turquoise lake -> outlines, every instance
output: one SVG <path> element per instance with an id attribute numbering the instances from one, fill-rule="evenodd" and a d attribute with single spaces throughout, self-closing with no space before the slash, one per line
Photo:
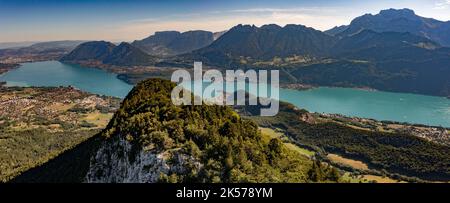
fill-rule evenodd
<path id="1" fill-rule="evenodd" d="M 280 89 L 280 100 L 288 102 L 312 112 L 327 113 L 337 113 L 349 116 L 355 116 L 359 117 L 421 124 L 439 126 L 450 127 L 450 99 L 439 97 L 411 94 L 376 91 L 371 91 L 347 88 L 335 88 L 322 87 L 303 91 L 284 89 Z M 119 97 L 123 98 L 131 90 L 132 86 L 118 79 L 115 74 L 98 69 L 81 67 L 77 65 L 64 64 L 56 61 L 47 61 L 43 62 L 25 63 L 19 68 L 8 72 L 0 76 L 0 81 L 6 81 L 8 86 L 66 86 L 70 85 L 85 91 L 98 94 Z"/>
<path id="2" fill-rule="evenodd" d="M 126 83 L 118 79 L 116 74 L 93 68 L 85 68 L 77 65 L 65 64 L 55 61 L 47 61 L 43 62 L 23 63 L 20 68 L 8 72 L 0 76 L 0 81 L 6 81 L 8 86 L 72 86 L 85 91 L 97 94 L 111 96 L 120 97 L 122 98 L 126 96 L 133 86 Z"/>

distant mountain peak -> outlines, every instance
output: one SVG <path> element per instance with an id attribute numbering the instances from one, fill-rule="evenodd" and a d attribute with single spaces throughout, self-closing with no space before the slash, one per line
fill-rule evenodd
<path id="1" fill-rule="evenodd" d="M 232 28 L 209 46 L 196 51 L 192 55 L 206 57 L 201 60 L 210 61 L 214 63 L 229 63 L 230 61 L 237 60 L 242 57 L 249 57 L 253 60 L 268 61 L 272 60 L 276 57 L 284 58 L 294 56 L 324 56 L 335 42 L 334 38 L 320 31 L 301 25 L 290 24 L 283 27 L 273 24 L 264 25 L 260 27 L 253 25 L 247 25 L 239 24 Z"/>
<path id="2" fill-rule="evenodd" d="M 276 24 L 268 24 L 261 26 L 261 29 L 281 29 L 282 27 Z"/>
<path id="3" fill-rule="evenodd" d="M 114 49 L 126 49 L 130 50 L 133 49 L 141 51 L 143 50 L 138 49 L 140 48 L 135 47 L 131 44 L 127 42 L 122 42 Z"/>
<path id="4" fill-rule="evenodd" d="M 170 31 L 157 31 L 156 30 L 155 35 L 166 34 L 178 34 L 181 32 L 177 31 L 172 31 L 168 30 Z"/>
<path id="5" fill-rule="evenodd" d="M 244 24 L 239 24 L 235 26 L 230 29 L 230 31 L 235 30 L 252 30 L 257 28 L 259 28 L 254 25 Z"/>
<path id="6" fill-rule="evenodd" d="M 303 28 L 309 28 L 305 26 L 300 24 L 287 24 L 283 27 L 286 28 L 300 28 L 298 27 Z"/>
<path id="7" fill-rule="evenodd" d="M 390 17 L 396 17 L 400 16 L 405 17 L 412 17 L 416 16 L 415 12 L 412 10 L 407 8 L 399 9 L 390 8 L 390 9 L 381 10 L 379 13 L 379 15 Z"/>
<path id="8" fill-rule="evenodd" d="M 160 56 L 168 56 L 177 55 L 185 53 L 208 46 L 210 44 L 214 41 L 214 35 L 212 32 L 200 30 L 192 30 L 187 32 L 169 31 L 163 31 L 155 32 L 155 34 L 141 40 L 136 40 L 131 44 L 143 50 L 147 53 L 151 55 Z"/>
<path id="9" fill-rule="evenodd" d="M 325 31 L 325 33 L 330 34 L 328 35 L 334 36 L 342 32 L 348 28 L 348 25 L 342 25 L 340 26 L 336 26 L 331 29 Z"/>
<path id="10" fill-rule="evenodd" d="M 106 58 L 112 51 L 116 46 L 113 43 L 104 41 L 91 41 L 80 44 L 73 51 L 61 58 L 62 61 L 67 61 L 88 60 L 102 60 Z"/>
<path id="11" fill-rule="evenodd" d="M 73 51 L 61 58 L 61 61 L 72 62 L 76 63 L 86 61 L 98 61 L 106 64 L 122 66 L 149 65 L 153 63 L 155 59 L 144 52 L 138 48 L 126 42 L 122 42 L 117 46 L 110 42 L 102 41 L 91 41 L 83 43 L 76 47 Z"/>
<path id="12" fill-rule="evenodd" d="M 365 29 L 373 30 L 377 32 L 408 32 L 418 36 L 424 37 L 434 41 L 444 46 L 450 46 L 450 22 L 444 22 L 430 18 L 426 18 L 416 15 L 414 11 L 405 7 L 404 9 L 391 9 L 381 10 L 377 15 L 367 14 L 363 15 L 352 20 L 349 26 L 341 28 L 336 28 L 326 31 L 328 34 L 340 37 L 350 36 Z"/>
<path id="13" fill-rule="evenodd" d="M 125 42 L 123 42 L 113 49 L 110 55 L 103 60 L 103 63 L 107 64 L 123 66 L 148 65 L 154 63 L 155 59 L 147 54 L 139 48 L 135 47 L 129 43 Z"/>
<path id="14" fill-rule="evenodd" d="M 229 30 L 225 30 L 223 31 L 215 32 L 213 33 L 214 39 L 214 41 L 218 39 L 219 38 Z"/>

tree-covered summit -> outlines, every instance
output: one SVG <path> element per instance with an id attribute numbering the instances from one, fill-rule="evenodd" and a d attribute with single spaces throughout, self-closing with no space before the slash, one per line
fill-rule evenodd
<path id="1" fill-rule="evenodd" d="M 314 181 L 338 180 L 339 176 L 336 170 L 319 164 L 320 169 L 308 158 L 286 148 L 279 138 L 271 138 L 262 134 L 255 123 L 249 120 L 243 119 L 229 107 L 216 105 L 182 106 L 173 105 L 171 101 L 171 91 L 175 84 L 169 81 L 160 79 L 151 79 L 139 83 L 129 94 L 103 134 L 105 137 L 123 136 L 137 147 L 136 151 L 143 149 L 147 151 L 160 153 L 169 152 L 169 156 L 181 153 L 192 158 L 192 163 L 186 173 L 162 173 L 159 181 L 180 182 L 305 182 L 311 181 L 310 177 L 314 177 Z M 318 179 L 314 171 L 322 171 Z"/>

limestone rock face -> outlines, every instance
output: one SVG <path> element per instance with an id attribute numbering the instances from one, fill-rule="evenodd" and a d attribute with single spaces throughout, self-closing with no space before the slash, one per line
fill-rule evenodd
<path id="1" fill-rule="evenodd" d="M 186 165 L 189 164 L 191 170 L 192 165 L 196 168 L 200 168 L 201 164 L 196 160 L 180 151 L 175 149 L 164 151 L 157 151 L 156 149 L 144 150 L 138 144 L 126 140 L 124 136 L 115 136 L 103 143 L 95 154 L 91 157 L 90 166 L 85 178 L 85 182 L 92 183 L 152 183 L 159 182 L 162 175 L 173 174 L 182 174 L 188 172 Z"/>

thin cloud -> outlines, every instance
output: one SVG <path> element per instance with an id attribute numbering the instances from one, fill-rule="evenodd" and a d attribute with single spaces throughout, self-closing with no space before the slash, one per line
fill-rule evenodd
<path id="1" fill-rule="evenodd" d="M 160 18 L 145 18 L 143 19 L 134 19 L 127 22 L 131 23 L 135 23 L 137 24 L 144 23 L 152 23 L 157 22 L 161 20 Z"/>
<path id="2" fill-rule="evenodd" d="M 440 1 L 435 3 L 435 5 L 433 9 L 441 10 L 444 9 L 448 9 L 450 5 L 450 0 L 443 0 L 445 1 Z"/>
<path id="3" fill-rule="evenodd" d="M 233 10 L 210 11 L 201 13 L 185 13 L 162 16 L 157 18 L 137 19 L 120 23 L 116 29 L 110 29 L 110 33 L 116 38 L 121 38 L 125 37 L 131 39 L 140 39 L 149 36 L 157 31 L 168 30 L 186 31 L 193 30 L 224 31 L 238 24 L 247 24 L 259 26 L 266 24 L 277 24 L 281 26 L 288 24 L 300 24 L 320 30 L 327 30 L 337 25 L 348 24 L 356 14 L 352 14 L 352 10 L 346 8 L 330 7 L 303 7 L 301 8 L 253 8 Z"/>
<path id="4" fill-rule="evenodd" d="M 241 13 L 253 13 L 272 12 L 279 12 L 277 13 L 284 12 L 323 12 L 334 12 L 338 10 L 328 7 L 303 7 L 301 8 L 257 8 L 241 9 L 231 10 L 228 12 Z"/>
<path id="5" fill-rule="evenodd" d="M 238 24 L 247 24 L 259 26 L 266 24 L 277 24 L 281 26 L 288 24 L 300 24 L 320 30 L 330 29 L 336 25 L 341 25 L 350 22 L 350 17 L 336 15 L 332 13 L 328 14 L 320 13 L 319 10 L 317 12 L 300 12 L 300 9 L 251 9 L 250 12 L 242 10 L 238 11 L 234 10 L 227 14 L 222 12 L 220 15 L 205 15 L 195 16 L 188 18 L 170 17 L 172 18 L 162 18 L 157 20 L 153 19 L 148 20 L 144 19 L 124 23 L 113 32 L 121 36 L 126 36 L 131 39 L 140 39 L 148 36 L 157 31 L 168 30 L 186 31 L 193 30 L 224 31 Z M 118 35 L 116 38 L 120 38 Z"/>

